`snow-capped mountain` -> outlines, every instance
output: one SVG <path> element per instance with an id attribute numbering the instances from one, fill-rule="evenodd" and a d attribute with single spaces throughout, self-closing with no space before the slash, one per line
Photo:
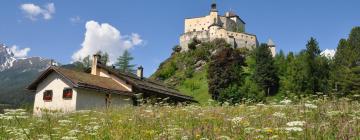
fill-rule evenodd
<path id="1" fill-rule="evenodd" d="M 15 57 L 14 53 L 11 48 L 0 44 L 0 104 L 17 104 L 15 105 L 24 104 L 32 104 L 34 96 L 31 92 L 26 90 L 26 86 L 37 77 L 40 73 L 42 71 L 49 67 L 51 60 L 49 59 L 44 59 L 40 57 L 35 57 L 19 58 Z"/>
<path id="2" fill-rule="evenodd" d="M 15 69 L 34 70 L 38 70 L 40 71 L 47 68 L 50 64 L 50 61 L 52 60 L 46 59 L 44 59 L 40 57 L 36 57 L 20 58 L 16 58 L 10 48 L 4 45 L 0 44 L 0 72 L 11 69 Z"/>
<path id="3" fill-rule="evenodd" d="M 11 52 L 10 48 L 6 47 L 5 46 L 5 45 L 0 44 L 0 71 L 2 71 L 6 69 L 8 69 L 12 67 L 14 62 L 16 60 L 13 56 L 15 55 Z"/>
<path id="4" fill-rule="evenodd" d="M 330 59 L 333 59 L 336 53 L 336 50 L 334 49 L 325 49 L 322 53 L 321 51 L 321 55 L 326 57 Z"/>

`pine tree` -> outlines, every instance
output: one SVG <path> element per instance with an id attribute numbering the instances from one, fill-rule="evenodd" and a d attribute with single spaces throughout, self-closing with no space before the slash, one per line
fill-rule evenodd
<path id="1" fill-rule="evenodd" d="M 136 65 L 131 64 L 131 61 L 135 58 L 133 58 L 128 50 L 125 50 L 123 54 L 117 58 L 117 63 L 116 61 L 115 65 L 118 66 L 118 70 L 122 72 L 135 72 L 135 69 L 134 68 Z"/>
<path id="2" fill-rule="evenodd" d="M 335 88 L 335 90 L 343 95 L 356 94 L 360 94 L 359 91 L 359 73 L 360 51 L 360 27 L 357 27 L 353 28 L 347 40 L 343 39 L 340 40 L 339 43 L 336 54 L 335 55 L 335 60 L 332 72 L 332 83 Z"/>
<path id="3" fill-rule="evenodd" d="M 104 52 L 100 50 L 101 51 L 97 51 L 96 55 L 97 54 L 101 56 L 100 60 L 99 60 L 102 64 L 107 65 L 107 64 L 109 61 L 109 56 L 107 52 Z"/>
<path id="4" fill-rule="evenodd" d="M 267 93 L 267 96 L 272 95 L 276 92 L 278 86 L 279 80 L 278 75 L 277 77 L 277 72 L 271 52 L 267 44 L 261 44 L 260 47 L 256 48 L 255 53 L 255 59 L 256 63 L 255 66 L 255 70 L 253 78 L 256 83 Z"/>
<path id="5" fill-rule="evenodd" d="M 262 90 L 262 88 L 257 85 L 253 79 L 255 71 L 256 60 L 255 59 L 255 52 L 253 51 L 248 52 L 250 53 L 246 53 L 247 55 L 245 62 L 246 62 L 246 66 L 244 68 L 244 74 L 243 74 L 245 81 L 243 85 L 241 87 L 241 92 L 244 93 L 244 98 L 250 99 L 254 101 L 262 101 L 265 97 L 266 93 Z"/>
<path id="6" fill-rule="evenodd" d="M 82 63 L 86 69 L 91 67 L 91 60 L 89 55 L 87 56 L 82 59 Z"/>
<path id="7" fill-rule="evenodd" d="M 82 72 L 87 70 L 87 69 L 91 67 L 91 60 L 89 55 L 87 56 L 82 59 L 81 58 L 71 64 L 73 65 L 75 70 L 80 71 Z"/>
<path id="8" fill-rule="evenodd" d="M 285 75 L 287 67 L 285 55 L 283 51 L 281 49 L 280 51 L 275 57 L 274 62 L 277 68 L 279 77 L 283 77 Z"/>
<path id="9" fill-rule="evenodd" d="M 319 80 L 317 68 L 318 66 L 316 61 L 317 57 L 319 57 L 321 52 L 319 48 L 318 43 L 315 38 L 311 37 L 307 44 L 306 43 L 306 48 L 305 52 L 306 56 L 306 60 L 305 60 L 307 65 L 305 68 L 307 74 L 306 81 L 308 83 L 307 87 L 306 92 L 314 94 L 317 92 L 319 92 Z"/>

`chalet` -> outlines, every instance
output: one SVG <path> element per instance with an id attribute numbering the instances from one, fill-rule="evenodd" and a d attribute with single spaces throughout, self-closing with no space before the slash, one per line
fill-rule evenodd
<path id="1" fill-rule="evenodd" d="M 94 55 L 91 68 L 88 72 L 80 72 L 55 66 L 51 66 L 46 70 L 26 88 L 35 92 L 34 114 L 40 114 L 42 109 L 55 110 L 66 112 L 70 112 L 78 110 L 82 110 L 102 107 L 117 106 L 137 105 L 139 99 L 147 98 L 160 99 L 167 98 L 167 101 L 176 102 L 196 102 L 191 96 L 187 96 L 180 93 L 176 90 L 168 87 L 162 84 L 143 77 L 143 68 L 139 67 L 136 75 L 131 73 L 120 72 L 111 67 L 106 66 L 99 61 L 101 56 L 99 55 Z"/>

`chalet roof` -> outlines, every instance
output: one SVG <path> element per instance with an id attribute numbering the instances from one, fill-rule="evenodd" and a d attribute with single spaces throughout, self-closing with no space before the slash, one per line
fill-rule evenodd
<path id="1" fill-rule="evenodd" d="M 100 63 L 98 63 L 97 66 L 106 70 L 110 73 L 127 82 L 139 89 L 141 90 L 150 91 L 154 93 L 163 94 L 163 95 L 175 97 L 179 99 L 186 100 L 194 102 L 196 102 L 193 98 L 193 97 L 181 94 L 180 92 L 163 84 L 159 82 L 154 81 L 146 78 L 141 78 L 136 75 L 132 73 L 123 72 L 119 72 L 119 71 L 114 69 L 111 67 L 106 66 Z"/>
<path id="2" fill-rule="evenodd" d="M 26 88 L 26 89 L 35 91 L 38 85 L 49 75 L 53 72 L 57 73 L 65 80 L 75 88 L 81 88 L 100 91 L 117 94 L 123 95 L 134 96 L 134 93 L 128 91 L 123 87 L 110 78 L 97 76 L 84 72 L 80 72 L 73 70 L 63 68 L 54 66 L 51 66 L 46 70 L 35 80 Z M 102 64 L 98 62 L 97 66 L 105 70 L 130 84 L 134 87 L 145 93 L 149 93 L 150 92 L 163 97 L 167 97 L 176 98 L 177 100 L 197 102 L 190 96 L 184 95 L 178 92 L 178 91 L 158 82 L 153 81 L 146 78 L 140 78 L 136 75 L 131 73 L 120 72 L 112 68 Z"/>
<path id="3" fill-rule="evenodd" d="M 34 81 L 26 88 L 29 90 L 36 90 L 37 87 L 39 83 L 43 80 L 49 75 L 53 72 L 55 72 L 59 74 L 65 80 L 75 88 L 82 88 L 101 91 L 118 94 L 122 95 L 133 96 L 132 92 L 125 91 L 127 90 L 111 79 L 109 78 L 97 76 L 82 72 L 80 72 L 59 67 L 53 66 L 51 66 L 46 70 Z"/>

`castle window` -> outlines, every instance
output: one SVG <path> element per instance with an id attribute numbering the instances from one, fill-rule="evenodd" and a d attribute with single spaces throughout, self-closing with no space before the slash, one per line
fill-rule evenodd
<path id="1" fill-rule="evenodd" d="M 52 101 L 53 93 L 53 91 L 51 90 L 46 90 L 43 94 L 43 100 L 46 101 Z"/>
<path id="2" fill-rule="evenodd" d="M 204 30 L 204 28 L 201 29 Z"/>
<path id="3" fill-rule="evenodd" d="M 197 29 L 193 29 L 194 33 L 196 30 Z"/>
<path id="4" fill-rule="evenodd" d="M 63 91 L 63 98 L 66 99 L 72 99 L 73 91 L 71 88 L 65 88 Z"/>

